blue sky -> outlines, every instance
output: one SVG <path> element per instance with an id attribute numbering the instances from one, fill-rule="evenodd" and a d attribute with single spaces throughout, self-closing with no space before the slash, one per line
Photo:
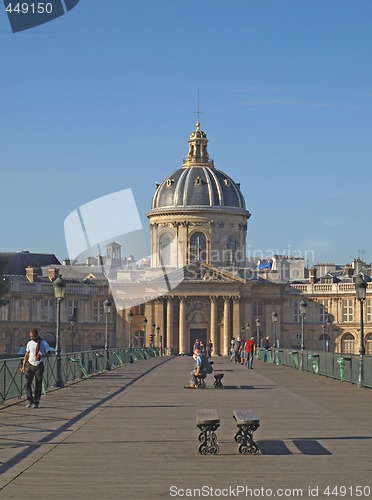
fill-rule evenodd
<path id="1" fill-rule="evenodd" d="M 180 166 L 187 153 L 187 139 L 195 126 L 198 88 L 200 94 L 201 124 L 209 139 L 209 152 L 217 167 L 239 182 L 250 214 L 247 243 L 249 252 L 302 253 L 311 261 L 345 263 L 358 256 L 372 262 L 372 232 L 369 228 L 372 150 L 372 3 L 368 0 L 311 0 L 254 0 L 158 0 L 81 0 L 77 7 L 59 19 L 34 29 L 13 34 L 4 12 L 0 12 L 0 60 L 1 64 L 0 103 L 0 156 L 1 189 L 0 252 L 24 250 L 55 254 L 61 259 L 67 256 L 63 226 L 65 218 L 79 206 L 121 189 L 132 188 L 143 225 L 147 228 L 147 214 L 156 185 Z"/>

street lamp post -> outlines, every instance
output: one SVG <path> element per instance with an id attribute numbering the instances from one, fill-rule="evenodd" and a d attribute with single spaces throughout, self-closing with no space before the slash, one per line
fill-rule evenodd
<path id="1" fill-rule="evenodd" d="M 146 317 L 145 316 L 143 320 L 144 334 L 144 342 L 145 346 L 147 345 L 146 342 L 147 342 L 146 337 L 146 329 L 148 321 Z"/>
<path id="2" fill-rule="evenodd" d="M 159 336 L 160 330 L 160 326 L 157 326 L 156 329 L 157 335 L 157 339 L 158 345 L 160 349 L 161 352 L 161 346 L 162 348 L 160 341 L 160 334 Z"/>
<path id="3" fill-rule="evenodd" d="M 256 325 L 257 329 L 256 336 L 256 353 L 258 357 L 258 352 L 260 336 L 260 328 L 261 322 L 259 318 L 256 318 Z"/>
<path id="4" fill-rule="evenodd" d="M 275 363 L 275 355 L 277 343 L 276 332 L 276 326 L 278 318 L 278 313 L 274 310 L 272 313 L 273 332 L 273 345 L 274 349 L 273 354 L 273 363 Z"/>
<path id="5" fill-rule="evenodd" d="M 107 297 L 106 299 L 103 303 L 105 318 L 105 350 L 106 364 L 106 368 L 107 370 L 111 370 L 111 366 L 109 361 L 108 342 L 108 335 L 109 317 L 111 310 L 112 303 L 111 302 Z"/>
<path id="6" fill-rule="evenodd" d="M 330 326 L 332 323 L 329 317 L 330 316 L 327 316 L 326 325 L 326 336 L 327 334 L 326 343 L 326 349 L 327 353 L 329 351 L 330 337 L 329 332 Z"/>
<path id="7" fill-rule="evenodd" d="M 358 274 L 353 277 L 357 298 L 360 302 L 360 337 L 359 360 L 358 380 L 357 387 L 364 387 L 364 357 L 365 353 L 364 338 L 364 328 L 363 307 L 363 303 L 366 298 L 366 291 L 368 284 L 364 279 L 362 274 Z"/>
<path id="8" fill-rule="evenodd" d="M 326 323 L 323 323 L 322 328 L 323 335 L 322 338 L 322 349 L 324 353 L 326 350 L 326 342 L 327 332 L 326 334 L 327 328 Z"/>
<path id="9" fill-rule="evenodd" d="M 128 346 L 130 350 L 132 347 L 132 323 L 134 314 L 133 314 L 132 310 L 130 310 L 127 315 L 127 317 L 129 325 L 129 333 Z"/>
<path id="10" fill-rule="evenodd" d="M 64 297 L 65 293 L 66 284 L 60 275 L 53 283 L 55 297 L 57 305 L 56 331 L 56 360 L 57 378 L 56 383 L 57 387 L 64 387 L 62 371 L 61 346 L 60 348 L 60 304 Z"/>
<path id="11" fill-rule="evenodd" d="M 301 317 L 301 351 L 300 366 L 300 370 L 303 370 L 304 362 L 304 348 L 305 350 L 304 341 L 304 321 L 306 313 L 306 309 L 308 305 L 305 301 L 306 300 L 302 299 L 299 304 L 299 306 Z"/>
<path id="12" fill-rule="evenodd" d="M 155 332 L 156 324 L 153 322 L 151 326 L 151 330 L 152 332 L 151 337 L 150 348 L 154 348 L 155 344 L 154 342 L 155 338 Z"/>

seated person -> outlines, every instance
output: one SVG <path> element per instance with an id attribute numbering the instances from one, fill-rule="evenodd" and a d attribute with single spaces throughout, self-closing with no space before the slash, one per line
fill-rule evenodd
<path id="1" fill-rule="evenodd" d="M 195 361 L 195 365 L 194 369 L 191 373 L 190 384 L 184 387 L 190 389 L 196 389 L 198 385 L 199 380 L 198 379 L 199 374 L 205 374 L 212 373 L 213 370 L 206 357 L 202 353 L 199 349 L 195 349 L 193 355 Z"/>

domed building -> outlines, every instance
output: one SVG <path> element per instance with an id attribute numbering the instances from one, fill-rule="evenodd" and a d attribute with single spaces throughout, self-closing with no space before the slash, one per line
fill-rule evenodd
<path id="1" fill-rule="evenodd" d="M 238 184 L 222 171 L 215 168 L 213 160 L 209 156 L 207 149 L 208 140 L 198 121 L 195 131 L 190 135 L 188 154 L 181 167 L 168 176 L 163 182 L 158 185 L 152 201 L 152 209 L 147 215 L 150 220 L 152 267 L 163 265 L 177 267 L 198 261 L 207 263 L 218 267 L 223 266 L 244 265 L 246 250 L 247 222 L 251 214 L 246 209 L 244 198 Z"/>
<path id="2" fill-rule="evenodd" d="M 213 342 L 215 354 L 228 354 L 231 337 L 241 334 L 241 322 L 248 325 L 248 310 L 243 312 L 244 304 L 243 295 L 249 298 L 254 282 L 248 283 L 238 272 L 245 265 L 247 225 L 250 215 L 238 183 L 221 170 L 217 169 L 209 156 L 207 135 L 202 131 L 198 120 L 195 131 L 190 134 L 188 153 L 181 166 L 156 186 L 151 209 L 147 214 L 150 224 L 151 246 L 151 269 L 160 268 L 171 277 L 174 270 L 183 269 L 183 278 L 175 289 L 169 289 L 168 293 L 145 305 L 145 314 L 162 333 L 161 343 L 176 353 L 183 354 L 190 353 L 195 339 Z"/>

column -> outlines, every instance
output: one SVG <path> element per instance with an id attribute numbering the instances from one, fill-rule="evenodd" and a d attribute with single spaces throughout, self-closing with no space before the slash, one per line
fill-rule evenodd
<path id="1" fill-rule="evenodd" d="M 164 326 L 164 302 L 165 302 L 163 297 L 161 297 L 156 300 L 157 304 L 157 313 L 156 318 L 157 316 L 156 323 L 157 327 L 160 327 L 159 334 L 158 336 L 157 332 L 155 332 L 156 341 L 155 345 L 159 347 L 160 347 L 160 345 L 159 336 L 161 336 L 162 336 L 163 340 L 162 345 L 164 341 L 165 330 Z"/>
<path id="2" fill-rule="evenodd" d="M 173 297 L 167 297 L 167 337 L 166 335 L 167 340 L 166 345 L 170 350 L 170 354 L 173 354 L 175 346 L 174 345 L 174 306 Z"/>
<path id="3" fill-rule="evenodd" d="M 229 355 L 231 337 L 230 326 L 230 297 L 224 297 L 224 325 L 223 336 L 222 355 L 227 356 Z"/>
<path id="4" fill-rule="evenodd" d="M 189 349 L 187 345 L 186 324 L 186 308 L 185 297 L 180 297 L 179 323 L 179 354 L 188 354 Z"/>
<path id="5" fill-rule="evenodd" d="M 211 324 L 210 331 L 210 337 L 213 344 L 213 354 L 219 354 L 221 350 L 219 345 L 217 333 L 217 312 L 218 306 L 217 297 L 210 297 L 211 303 L 211 311 L 210 326 Z"/>
<path id="6" fill-rule="evenodd" d="M 233 299 L 233 334 L 234 338 L 241 337 L 241 333 L 240 314 L 240 297 L 238 296 L 234 296 Z"/>

